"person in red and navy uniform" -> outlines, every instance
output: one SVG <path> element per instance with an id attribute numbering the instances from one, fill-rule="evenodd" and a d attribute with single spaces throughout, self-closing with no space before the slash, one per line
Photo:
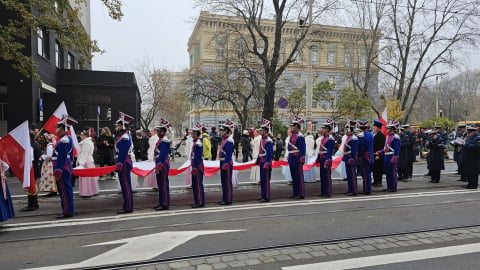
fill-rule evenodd
<path id="1" fill-rule="evenodd" d="M 368 120 L 359 120 L 358 125 L 361 131 L 357 135 L 359 143 L 358 144 L 358 159 L 360 162 L 359 167 L 361 170 L 361 174 L 363 181 L 363 194 L 370 195 L 372 186 L 371 169 L 374 161 L 373 152 L 373 145 L 374 139 L 373 135 L 369 130 Z"/>
<path id="2" fill-rule="evenodd" d="M 204 172 L 203 157 L 203 150 L 202 135 L 201 137 L 203 127 L 201 123 L 197 122 L 197 125 L 194 129 L 193 127 L 191 135 L 193 140 L 193 148 L 191 152 L 191 163 L 192 171 L 191 169 L 192 179 L 192 189 L 194 197 L 194 204 L 191 204 L 192 208 L 197 208 L 204 207 L 205 203 L 205 197 L 203 181 Z"/>
<path id="3" fill-rule="evenodd" d="M 331 176 L 332 158 L 335 141 L 332 135 L 331 136 L 331 131 L 335 123 L 332 119 L 327 119 L 327 122 L 324 123 L 321 131 L 321 135 L 317 141 L 318 142 L 317 149 L 318 156 L 317 157 L 317 161 L 320 165 L 321 196 L 328 197 L 332 196 L 332 180 Z"/>
<path id="4" fill-rule="evenodd" d="M 305 186 L 304 181 L 303 166 L 305 162 L 306 150 L 305 137 L 299 132 L 301 125 L 304 121 L 301 117 L 296 117 L 290 125 L 290 129 L 292 134 L 288 143 L 288 159 L 290 171 L 292 178 L 293 195 L 288 198 L 297 199 L 304 199 L 305 195 Z"/>
<path id="5" fill-rule="evenodd" d="M 272 168 L 273 148 L 273 141 L 268 135 L 272 123 L 268 120 L 264 119 L 261 127 L 257 130 L 262 138 L 261 139 L 259 149 L 259 153 L 256 162 L 260 168 L 261 197 L 258 201 L 263 203 L 270 201 L 270 184 Z"/>
<path id="6" fill-rule="evenodd" d="M 376 152 L 377 156 L 384 155 L 384 169 L 386 176 L 387 188 L 382 191 L 392 192 L 396 192 L 397 190 L 398 175 L 397 166 L 400 152 L 400 148 L 401 144 L 400 138 L 395 132 L 399 125 L 399 121 L 393 120 L 392 119 L 386 127 L 388 135 L 386 137 L 385 145 L 383 149 Z"/>
<path id="7" fill-rule="evenodd" d="M 73 172 L 72 166 L 73 150 L 74 147 L 72 138 L 67 133 L 68 127 L 76 122 L 73 119 L 65 118 L 57 124 L 56 133 L 57 137 L 60 138 L 55 147 L 52 155 L 53 169 L 53 173 L 55 177 L 58 191 L 60 197 L 62 210 L 62 214 L 56 217 L 60 219 L 73 217 L 74 213 L 73 190 L 71 180 Z"/>
<path id="8" fill-rule="evenodd" d="M 356 125 L 355 121 L 348 120 L 345 126 L 345 130 L 347 138 L 346 138 L 344 146 L 343 158 L 342 159 L 345 163 L 345 168 L 347 176 L 348 190 L 346 195 L 353 196 L 357 195 L 358 190 L 357 181 L 356 164 L 356 160 L 358 148 L 358 137 L 354 135 L 354 130 Z"/>
<path id="9" fill-rule="evenodd" d="M 232 180 L 233 164 L 232 155 L 233 157 L 234 142 L 233 138 L 232 131 L 234 125 L 231 121 L 227 119 L 225 124 L 220 127 L 220 133 L 222 140 L 220 149 L 219 154 L 221 177 L 222 191 L 222 201 L 218 202 L 218 204 L 223 205 L 231 205 L 233 201 L 233 189 Z"/>
<path id="10" fill-rule="evenodd" d="M 120 119 L 117 120 L 115 124 L 115 130 L 117 133 L 117 138 L 115 144 L 115 155 L 116 159 L 115 170 L 118 174 L 118 178 L 122 193 L 123 199 L 123 205 L 122 210 L 118 211 L 117 214 L 122 214 L 131 213 L 133 210 L 133 195 L 131 181 L 132 160 L 129 154 L 132 144 L 132 139 L 129 132 L 125 127 L 125 125 L 130 123 L 134 118 L 120 112 Z"/>
<path id="11" fill-rule="evenodd" d="M 168 121 L 162 118 L 159 126 L 155 127 L 155 129 L 159 138 L 154 151 L 154 156 L 156 165 L 155 168 L 156 178 L 158 187 L 159 197 L 159 205 L 153 208 L 158 211 L 164 210 L 168 210 L 170 205 L 169 180 L 168 176 L 170 167 L 169 160 L 169 156 L 171 145 L 171 140 L 165 135 L 170 125 Z"/>

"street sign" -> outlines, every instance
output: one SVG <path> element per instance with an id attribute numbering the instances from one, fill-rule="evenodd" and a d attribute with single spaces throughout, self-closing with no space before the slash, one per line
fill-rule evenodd
<path id="1" fill-rule="evenodd" d="M 278 100 L 277 104 L 280 109 L 286 109 L 288 105 L 288 100 L 284 97 L 282 97 Z"/>

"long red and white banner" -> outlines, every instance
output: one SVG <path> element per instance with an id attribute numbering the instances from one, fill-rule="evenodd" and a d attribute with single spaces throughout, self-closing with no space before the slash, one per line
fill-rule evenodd
<path id="1" fill-rule="evenodd" d="M 81 177 L 92 177 L 105 175 L 115 171 L 115 166 L 107 166 L 109 167 L 86 168 L 80 167 L 74 168 L 74 175 Z M 152 161 L 133 162 L 132 174 L 133 173 L 141 177 L 145 177 L 153 172 L 155 167 L 155 162 Z M 204 175 L 207 177 L 212 177 L 219 171 L 220 163 L 218 160 L 214 161 L 204 160 Z M 191 165 L 189 159 L 177 169 L 171 168 L 170 167 L 169 174 L 171 176 L 177 175 L 187 170 Z M 256 166 L 254 160 L 244 163 L 240 163 L 234 162 L 234 166 L 233 169 L 238 171 L 250 169 L 251 167 Z M 308 171 L 314 167 L 319 167 L 319 163 L 315 163 L 315 157 L 313 157 L 305 164 L 303 166 L 304 171 Z M 272 161 L 272 168 L 289 165 L 288 161 Z M 333 159 L 332 165 L 332 169 L 337 168 L 342 159 L 342 155 Z"/>

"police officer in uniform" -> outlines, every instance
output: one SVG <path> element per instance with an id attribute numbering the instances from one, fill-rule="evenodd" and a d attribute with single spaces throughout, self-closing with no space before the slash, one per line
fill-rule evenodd
<path id="1" fill-rule="evenodd" d="M 219 205 L 231 205 L 233 202 L 233 187 L 232 183 L 233 163 L 232 156 L 233 158 L 234 142 L 232 133 L 234 125 L 228 118 L 223 126 L 220 127 L 220 133 L 222 140 L 220 147 L 219 155 L 221 176 L 222 192 L 222 201 L 218 202 Z"/>
<path id="2" fill-rule="evenodd" d="M 67 133 L 68 127 L 78 122 L 70 118 L 66 117 L 57 123 L 56 134 L 58 138 L 60 138 L 55 146 L 52 157 L 53 165 L 53 173 L 55 177 L 58 191 L 60 198 L 62 210 L 62 214 L 56 217 L 59 219 L 68 218 L 74 216 L 74 210 L 73 191 L 71 179 L 73 172 L 72 166 L 73 150 L 73 140 Z"/>
<path id="3" fill-rule="evenodd" d="M 344 148 L 343 157 L 342 159 L 345 163 L 345 167 L 347 178 L 347 184 L 348 190 L 345 194 L 349 196 L 356 196 L 358 191 L 357 182 L 356 164 L 356 160 L 358 148 L 358 137 L 354 135 L 355 125 L 356 127 L 356 121 L 348 120 L 345 126 L 345 132 L 347 137 L 345 141 Z"/>
<path id="4" fill-rule="evenodd" d="M 191 163 L 192 171 L 191 169 L 192 179 L 192 189 L 194 197 L 194 204 L 191 204 L 192 208 L 197 208 L 204 207 L 205 203 L 205 198 L 203 180 L 204 173 L 203 158 L 203 154 L 202 131 L 203 125 L 200 123 L 198 121 L 196 127 L 192 129 L 191 135 L 193 140 L 193 148 L 191 152 Z"/>
<path id="5" fill-rule="evenodd" d="M 321 130 L 321 136 L 317 140 L 317 153 L 318 153 L 316 162 L 320 164 L 320 170 L 321 192 L 321 196 L 328 197 L 332 196 L 332 182 L 331 173 L 332 161 L 333 149 L 335 144 L 335 140 L 331 134 L 331 131 L 335 123 L 332 119 L 327 119 L 323 126 Z"/>
<path id="6" fill-rule="evenodd" d="M 458 140 L 464 140 L 466 137 L 466 124 L 462 124 L 457 126 L 457 131 L 454 140 L 450 142 L 453 145 L 454 149 L 453 155 L 453 159 L 457 164 L 457 173 L 461 175 L 459 180 L 456 181 L 467 182 L 467 180 L 464 175 L 460 173 L 460 165 L 462 157 L 462 152 L 461 150 L 463 145 L 459 143 L 458 144 Z"/>
<path id="7" fill-rule="evenodd" d="M 258 201 L 263 203 L 270 201 L 270 182 L 272 169 L 273 147 L 273 141 L 268 135 L 272 124 L 269 120 L 263 119 L 263 123 L 257 130 L 261 138 L 259 149 L 259 153 L 256 162 L 260 168 L 261 197 Z"/>
<path id="8" fill-rule="evenodd" d="M 299 132 L 301 125 L 304 121 L 303 119 L 297 116 L 290 125 L 292 134 L 290 137 L 288 144 L 288 160 L 290 171 L 292 178 L 293 195 L 288 198 L 297 199 L 304 199 L 305 195 L 305 186 L 304 181 L 303 166 L 305 162 L 306 148 L 305 137 Z"/>
<path id="9" fill-rule="evenodd" d="M 392 119 L 386 127 L 388 134 L 385 141 L 384 148 L 376 152 L 376 158 L 382 155 L 384 156 L 384 169 L 386 176 L 387 184 L 387 188 L 382 191 L 392 192 L 397 192 L 397 186 L 398 176 L 397 167 L 400 151 L 400 138 L 395 132 L 399 125 L 398 121 Z"/>
<path id="10" fill-rule="evenodd" d="M 169 182 L 168 174 L 170 166 L 169 161 L 169 156 L 171 145 L 171 141 L 166 135 L 167 130 L 171 126 L 167 120 L 161 117 L 159 126 L 155 127 L 155 129 L 159 138 L 154 151 L 156 180 L 157 180 L 158 189 L 159 195 L 159 205 L 153 208 L 158 211 L 164 210 L 168 210 L 170 205 Z"/>
<path id="11" fill-rule="evenodd" d="M 409 140 L 409 143 L 406 148 L 407 152 L 406 160 L 407 164 L 407 178 L 411 179 L 413 176 L 413 164 L 416 159 L 415 154 L 414 147 L 416 142 L 416 138 L 414 134 L 410 129 L 410 125 L 407 124 L 402 126 L 404 130 L 404 133 L 408 136 Z"/>
<path id="12" fill-rule="evenodd" d="M 134 118 L 119 111 L 120 116 L 115 125 L 115 130 L 117 133 L 117 138 L 115 144 L 115 157 L 116 159 L 115 170 L 118 174 L 118 178 L 122 193 L 123 199 L 123 203 L 122 210 L 118 211 L 117 214 L 122 214 L 131 213 L 133 210 L 133 196 L 131 180 L 131 171 L 133 163 L 130 156 L 130 152 L 132 147 L 132 140 L 131 136 L 129 132 L 125 127 L 125 125 L 130 123 Z"/>
<path id="13" fill-rule="evenodd" d="M 468 182 L 468 184 L 464 187 L 468 189 L 478 189 L 478 177 L 480 173 L 480 135 L 475 127 L 467 127 L 467 135 L 464 141 L 462 149 L 462 161 L 460 165 L 460 172 L 464 175 Z"/>
<path id="14" fill-rule="evenodd" d="M 382 179 L 384 172 L 384 161 L 383 154 L 375 158 L 372 168 L 373 176 L 373 187 L 382 187 Z M 373 145 L 373 152 L 375 153 L 383 149 L 385 145 L 385 141 L 386 139 L 385 135 L 381 132 L 381 128 L 383 125 L 383 123 L 377 120 L 374 120 L 373 127 L 374 140 Z"/>
<path id="15" fill-rule="evenodd" d="M 444 145 L 443 134 L 436 127 L 437 131 L 432 131 L 425 147 L 429 149 L 429 153 L 427 157 L 427 161 L 428 167 L 430 174 L 431 179 L 430 183 L 439 183 L 440 179 L 440 172 L 445 169 L 444 162 Z"/>
<path id="16" fill-rule="evenodd" d="M 369 130 L 368 120 L 359 120 L 358 125 L 361 131 L 357 135 L 359 142 L 358 151 L 358 155 L 360 162 L 361 174 L 363 181 L 363 194 L 370 195 L 372 186 L 371 171 L 371 167 L 373 163 L 374 158 L 373 157 L 373 147 L 374 139 L 373 135 Z"/>

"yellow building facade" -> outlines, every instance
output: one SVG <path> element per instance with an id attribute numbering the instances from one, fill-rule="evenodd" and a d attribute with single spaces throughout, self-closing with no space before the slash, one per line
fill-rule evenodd
<path id="1" fill-rule="evenodd" d="M 293 91 L 306 85 L 308 77 L 311 73 L 313 85 L 321 81 L 328 81 L 336 84 L 336 90 L 352 85 L 350 78 L 353 70 L 358 71 L 365 67 L 367 55 L 361 47 L 363 37 L 361 29 L 320 25 L 312 25 L 309 33 L 302 44 L 299 50 L 294 53 L 293 62 L 289 64 L 276 84 L 275 104 L 281 97 L 287 97 Z M 199 70 L 217 69 L 225 66 L 225 61 L 229 61 L 233 58 L 244 56 L 245 50 L 241 47 L 242 42 L 253 42 L 244 38 L 248 36 L 245 25 L 240 17 L 227 16 L 201 12 L 194 29 L 188 41 L 188 51 L 190 59 L 190 73 Z M 227 118 L 235 120 L 236 116 L 232 110 L 207 106 L 199 101 L 193 101 L 190 113 L 190 122 L 200 121 L 207 126 L 216 126 L 221 123 Z M 283 30 L 279 64 L 283 62 L 292 50 L 296 37 L 302 30 L 297 23 L 287 23 Z M 332 115 L 332 110 L 335 100 L 324 101 L 320 100 L 312 100 L 312 120 L 314 129 Z M 276 107 L 276 117 L 287 125 L 294 116 L 287 110 Z M 274 28 L 273 20 L 262 20 L 263 31 L 273 43 Z M 377 91 L 377 74 L 372 81 L 373 88 L 372 95 Z M 248 61 L 253 64 L 259 63 L 254 56 L 248 56 Z M 258 40 L 258 50 L 262 50 L 262 41 Z"/>

